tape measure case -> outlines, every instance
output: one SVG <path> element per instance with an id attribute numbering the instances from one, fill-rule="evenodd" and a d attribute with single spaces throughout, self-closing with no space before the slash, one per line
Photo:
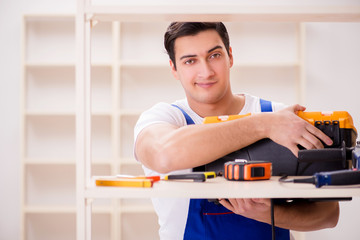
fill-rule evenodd
<path id="1" fill-rule="evenodd" d="M 224 165 L 224 177 L 229 180 L 237 181 L 258 180 L 263 180 L 270 179 L 270 178 L 272 174 L 272 164 L 271 162 L 263 161 L 249 161 L 242 159 L 236 159 L 238 160 L 226 162 Z"/>

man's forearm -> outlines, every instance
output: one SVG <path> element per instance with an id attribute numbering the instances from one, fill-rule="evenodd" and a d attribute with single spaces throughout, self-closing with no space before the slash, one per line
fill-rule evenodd
<path id="1" fill-rule="evenodd" d="M 338 221 L 339 213 L 339 207 L 338 202 L 316 202 L 310 203 L 305 202 L 301 203 L 294 203 L 283 205 L 274 205 L 275 225 L 282 228 L 299 231 L 311 231 L 335 227 Z M 265 223 L 271 224 L 270 205 L 270 199 L 245 199 L 242 198 L 238 199 L 220 199 L 220 202 L 223 206 L 237 214 Z"/>
<path id="2" fill-rule="evenodd" d="M 189 168 L 205 164 L 250 144 L 265 137 L 264 126 L 263 122 L 266 122 L 267 116 L 258 114 L 250 117 L 231 121 L 219 124 L 193 125 L 182 128 L 175 128 L 174 126 L 161 124 L 150 126 L 139 135 L 136 145 L 136 153 L 139 160 L 147 166 L 159 172 L 165 172 Z"/>
<path id="3" fill-rule="evenodd" d="M 279 205 L 275 207 L 275 225 L 279 227 L 299 231 L 311 231 L 335 227 L 337 224 L 339 216 L 339 206 L 338 202 L 314 202 L 312 203 L 302 203 L 292 204 L 285 206 Z"/>

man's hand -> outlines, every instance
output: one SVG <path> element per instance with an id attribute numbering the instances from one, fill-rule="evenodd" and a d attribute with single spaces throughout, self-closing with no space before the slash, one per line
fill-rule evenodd
<path id="1" fill-rule="evenodd" d="M 320 149 L 324 147 L 320 140 L 322 140 L 325 144 L 330 145 L 332 144 L 332 140 L 320 130 L 295 114 L 296 112 L 305 110 L 305 107 L 298 105 L 294 105 L 280 111 L 274 113 L 274 117 L 270 121 L 270 126 L 267 134 L 269 138 L 278 143 L 286 147 L 291 150 L 296 157 L 298 157 L 298 152 L 299 150 L 298 145 L 300 145 L 307 149 Z"/>
<path id="2" fill-rule="evenodd" d="M 309 202 L 295 203 L 283 205 L 274 205 L 274 211 L 275 225 L 282 228 L 299 231 L 311 231 L 335 227 L 337 224 L 339 216 L 339 206 L 338 202 Z M 259 199 L 220 199 L 220 202 L 223 206 L 236 214 L 262 222 L 270 224 L 271 222 L 271 211 L 270 206 L 271 202 L 270 199 Z"/>
<path id="3" fill-rule="evenodd" d="M 251 198 L 253 199 L 246 199 L 240 198 L 238 199 L 227 199 L 229 200 L 221 199 L 219 201 L 223 206 L 236 214 L 259 221 L 268 223 L 270 220 L 270 203 L 271 205 L 270 199 L 258 199 Z"/>

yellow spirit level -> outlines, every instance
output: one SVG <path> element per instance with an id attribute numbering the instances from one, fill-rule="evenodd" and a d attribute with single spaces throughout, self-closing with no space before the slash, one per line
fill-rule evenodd
<path id="1" fill-rule="evenodd" d="M 336 147 L 341 146 L 344 140 L 347 147 L 352 147 L 356 145 L 357 131 L 354 126 L 352 116 L 348 112 L 344 111 L 320 112 L 308 112 L 298 111 L 297 115 L 321 130 L 333 140 L 333 145 L 327 147 Z M 216 116 L 206 117 L 203 122 L 204 124 L 213 123 L 217 123 L 229 121 L 249 116 L 252 114 L 250 113 L 243 115 L 232 115 Z"/>

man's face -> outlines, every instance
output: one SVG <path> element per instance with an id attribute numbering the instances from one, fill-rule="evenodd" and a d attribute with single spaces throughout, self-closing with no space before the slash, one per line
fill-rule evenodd
<path id="1" fill-rule="evenodd" d="M 195 101 L 197 103 L 215 104 L 228 94 L 231 94 L 229 75 L 233 60 L 230 47 L 229 54 L 228 54 L 222 41 L 221 38 L 215 30 L 206 30 L 208 31 L 203 31 L 193 36 L 186 36 L 176 39 L 174 48 L 175 52 L 176 70 L 173 63 L 170 61 L 173 75 L 180 81 L 184 89 L 189 102 Z"/>

